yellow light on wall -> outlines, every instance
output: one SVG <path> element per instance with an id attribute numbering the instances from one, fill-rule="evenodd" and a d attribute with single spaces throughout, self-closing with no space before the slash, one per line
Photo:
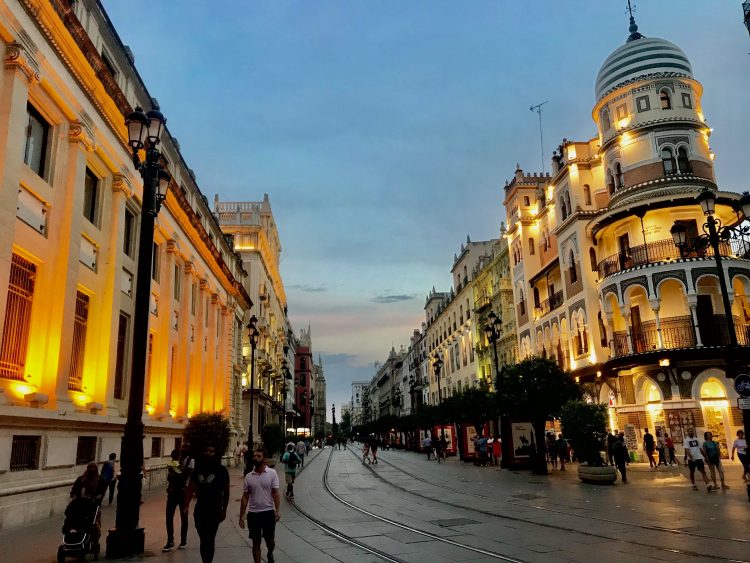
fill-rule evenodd
<path id="1" fill-rule="evenodd" d="M 84 393 L 74 393 L 72 399 L 75 404 L 79 406 L 86 406 L 92 400 L 89 396 Z"/>
<path id="2" fill-rule="evenodd" d="M 631 133 L 627 132 L 626 132 L 621 135 L 620 141 L 619 143 L 621 147 L 625 147 L 633 142 L 633 138 Z"/>
<path id="3" fill-rule="evenodd" d="M 569 161 L 570 160 L 575 159 L 577 158 L 577 154 L 575 145 L 569 145 L 567 149 L 567 153 Z"/>
<path id="4" fill-rule="evenodd" d="M 710 155 L 709 155 L 711 160 L 714 161 L 716 156 L 715 153 L 711 152 L 710 151 Z"/>
<path id="5" fill-rule="evenodd" d="M 596 377 L 599 378 L 601 378 L 602 374 L 601 370 L 596 372 Z"/>
<path id="6" fill-rule="evenodd" d="M 664 367 L 669 367 L 670 365 L 670 359 L 666 358 L 664 359 L 659 360 L 659 366 Z"/>
<path id="7" fill-rule="evenodd" d="M 148 403 L 145 405 L 145 409 L 149 415 L 153 415 L 155 411 L 155 407 L 152 405 Z"/>
<path id="8" fill-rule="evenodd" d="M 174 418 L 172 419 L 176 418 L 176 410 L 172 409 L 170 409 L 169 412 L 170 417 Z"/>
<path id="9" fill-rule="evenodd" d="M 37 392 L 38 388 L 34 385 L 23 382 L 13 382 L 10 384 L 10 388 L 14 394 L 21 398 L 28 394 Z"/>
<path id="10" fill-rule="evenodd" d="M 618 128 L 621 129 L 625 128 L 628 124 L 629 124 L 630 120 L 629 118 L 622 118 L 624 119 L 620 119 L 617 123 Z"/>
<path id="11" fill-rule="evenodd" d="M 728 400 L 721 398 L 714 399 L 701 399 L 701 404 L 708 406 L 725 407 L 728 405 Z"/>
<path id="12" fill-rule="evenodd" d="M 581 377 L 577 376 L 575 378 L 576 383 L 579 383 L 580 382 L 580 378 Z"/>

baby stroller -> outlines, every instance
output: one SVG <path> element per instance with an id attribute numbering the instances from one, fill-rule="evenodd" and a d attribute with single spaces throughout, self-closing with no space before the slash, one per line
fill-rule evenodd
<path id="1" fill-rule="evenodd" d="M 64 563 L 67 557 L 77 557 L 83 561 L 88 553 L 92 554 L 94 559 L 98 559 L 100 549 L 99 542 L 99 531 L 97 527 L 97 521 L 100 508 L 99 504 L 92 499 L 81 497 L 73 499 L 66 508 L 64 524 L 62 528 L 63 542 L 58 549 L 57 559 L 58 563 Z"/>

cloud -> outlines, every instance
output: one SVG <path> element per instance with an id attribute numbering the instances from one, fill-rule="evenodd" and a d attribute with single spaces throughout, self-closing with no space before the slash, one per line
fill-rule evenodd
<path id="1" fill-rule="evenodd" d="M 324 284 L 317 285 L 307 284 L 292 284 L 286 287 L 291 290 L 295 290 L 307 293 L 322 293 L 328 291 L 328 287 Z"/>
<path id="2" fill-rule="evenodd" d="M 388 304 L 395 303 L 412 300 L 417 297 L 417 294 L 386 294 L 377 296 L 372 299 L 373 302 L 383 304 Z"/>

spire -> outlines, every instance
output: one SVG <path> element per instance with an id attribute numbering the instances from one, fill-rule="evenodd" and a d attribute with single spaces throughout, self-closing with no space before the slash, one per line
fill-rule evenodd
<path id="1" fill-rule="evenodd" d="M 630 24 L 629 29 L 630 34 L 626 42 L 630 42 L 638 39 L 645 38 L 642 34 L 638 32 L 638 27 L 635 21 L 633 14 L 634 8 L 631 3 L 631 0 L 628 0 L 628 11 L 630 15 L 629 20 Z"/>

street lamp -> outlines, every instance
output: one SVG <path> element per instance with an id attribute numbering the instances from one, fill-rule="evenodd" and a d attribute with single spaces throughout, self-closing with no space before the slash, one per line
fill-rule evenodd
<path id="1" fill-rule="evenodd" d="M 310 432 L 313 433 L 314 415 L 314 406 L 315 394 L 314 390 L 310 390 L 310 402 L 308 406 L 308 412 L 309 420 L 307 425 Z"/>
<path id="2" fill-rule="evenodd" d="M 700 235 L 693 241 L 687 241 L 687 230 L 684 224 L 675 223 L 670 230 L 674 243 L 680 251 L 681 255 L 697 250 L 703 250 L 710 246 L 713 251 L 725 315 L 729 341 L 725 356 L 727 363 L 726 377 L 734 379 L 738 374 L 740 363 L 737 357 L 738 344 L 728 291 L 726 278 L 722 263 L 720 243 L 726 244 L 732 239 L 739 239 L 750 233 L 750 228 L 739 225 L 734 227 L 722 225 L 720 220 L 714 217 L 716 195 L 712 190 L 704 189 L 696 198 L 706 218 L 706 222 L 703 226 L 704 233 Z M 739 220 L 739 209 L 743 212 L 746 221 L 750 216 L 750 194 L 745 191 L 735 208 Z M 750 436 L 750 410 L 742 409 L 745 436 Z M 750 499 L 750 482 L 747 486 L 748 501 Z"/>
<path id="3" fill-rule="evenodd" d="M 438 404 L 442 403 L 442 395 L 440 381 L 440 375 L 443 364 L 443 362 L 439 355 L 437 356 L 433 363 L 433 367 L 434 373 L 436 377 L 438 389 Z"/>
<path id="4" fill-rule="evenodd" d="M 161 155 L 158 146 L 166 119 L 156 108 L 145 114 L 139 106 L 126 117 L 125 124 L 128 130 L 128 144 L 131 149 L 134 167 L 139 171 L 143 180 L 143 191 L 138 253 L 138 265 L 134 306 L 133 342 L 127 418 L 121 443 L 121 471 L 119 480 L 115 528 L 110 530 L 107 539 L 106 558 L 119 558 L 144 552 L 145 538 L 144 528 L 139 527 L 139 517 L 142 483 L 140 475 L 144 458 L 143 451 L 144 425 L 142 421 L 149 327 L 151 284 L 155 218 L 166 196 L 171 178 L 159 162 Z M 145 160 L 141 160 L 140 150 L 145 150 Z"/>
<path id="5" fill-rule="evenodd" d="M 496 378 L 499 374 L 499 365 L 497 353 L 497 344 L 502 332 L 502 317 L 494 313 L 494 311 L 490 311 L 488 315 L 488 322 L 484 328 L 485 333 L 489 341 L 492 342 L 495 367 L 495 372 Z M 482 384 L 486 385 L 486 381 Z"/>
<path id="6" fill-rule="evenodd" d="M 412 414 L 416 413 L 416 403 L 415 399 L 416 393 L 416 379 L 413 373 L 412 373 L 409 378 L 410 393 L 411 409 Z"/>
<path id="7" fill-rule="evenodd" d="M 251 355 L 250 368 L 251 372 L 249 397 L 250 401 L 248 435 L 248 441 L 249 447 L 246 453 L 245 466 L 245 475 L 251 471 L 251 464 L 254 448 L 254 427 L 253 423 L 254 413 L 254 403 L 253 405 L 254 391 L 255 361 L 255 354 L 259 338 L 259 332 L 256 326 L 258 319 L 254 314 L 249 320 L 247 327 L 248 333 L 248 337 L 251 349 Z"/>

